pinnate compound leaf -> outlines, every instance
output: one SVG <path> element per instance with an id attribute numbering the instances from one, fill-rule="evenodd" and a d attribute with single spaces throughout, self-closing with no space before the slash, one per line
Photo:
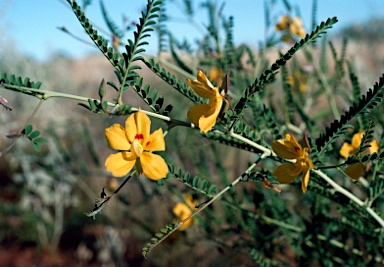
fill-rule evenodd
<path id="1" fill-rule="evenodd" d="M 150 238 L 151 242 L 147 243 L 143 248 L 142 251 L 142 255 L 146 258 L 151 249 L 152 249 L 158 244 L 164 240 L 168 235 L 172 233 L 176 226 L 175 224 L 168 224 L 163 228 L 161 229 L 159 233 L 155 233 L 154 237 Z"/>
<path id="2" fill-rule="evenodd" d="M 25 127 L 24 132 L 25 133 L 23 134 L 28 135 L 32 132 L 33 128 L 33 126 L 29 124 Z"/>

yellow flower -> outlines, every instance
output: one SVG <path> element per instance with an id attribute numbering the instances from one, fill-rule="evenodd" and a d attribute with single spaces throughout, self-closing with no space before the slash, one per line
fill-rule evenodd
<path id="1" fill-rule="evenodd" d="M 301 18 L 297 17 L 292 18 L 289 16 L 285 15 L 281 17 L 280 21 L 277 25 L 276 23 L 275 29 L 278 31 L 283 31 L 286 33 L 285 34 L 282 38 L 282 40 L 286 42 L 290 42 L 292 39 L 292 35 L 295 35 L 301 38 L 305 36 L 306 32 L 303 26 Z"/>
<path id="2" fill-rule="evenodd" d="M 105 130 L 105 134 L 110 147 L 121 152 L 109 155 L 105 163 L 107 170 L 112 173 L 112 175 L 119 177 L 126 175 L 133 167 L 135 165 L 138 176 L 143 172 L 149 178 L 153 180 L 159 180 L 165 177 L 168 172 L 168 168 L 166 163 L 163 158 L 158 155 L 151 153 L 151 151 L 165 151 L 165 143 L 162 130 L 161 128 L 150 134 L 150 126 L 151 122 L 148 116 L 142 112 L 140 110 L 128 117 L 125 123 L 125 128 L 119 124 L 115 124 Z"/>
<path id="3" fill-rule="evenodd" d="M 289 31 L 293 34 L 297 35 L 299 37 L 304 37 L 306 33 L 304 28 L 303 27 L 302 21 L 301 18 L 297 17 L 293 18 L 289 26 Z"/>
<path id="4" fill-rule="evenodd" d="M 181 202 L 177 203 L 173 209 L 173 213 L 178 217 L 178 221 L 182 221 L 187 218 L 193 213 L 192 209 L 194 209 L 197 203 L 196 199 L 194 202 L 191 195 L 186 195 L 182 196 L 184 197 L 186 203 Z M 193 221 L 193 217 L 185 222 L 177 230 L 182 231 L 189 227 L 192 223 Z"/>
<path id="5" fill-rule="evenodd" d="M 213 67 L 210 71 L 208 76 L 210 77 L 208 78 L 216 84 L 219 85 L 222 83 L 224 74 L 218 67 Z"/>
<path id="6" fill-rule="evenodd" d="M 350 155 L 356 155 L 364 134 L 364 132 L 360 132 L 355 134 L 352 138 L 352 142 L 353 143 L 349 144 L 345 142 L 342 146 L 340 150 L 340 155 L 345 158 L 346 158 Z M 357 179 L 364 175 L 365 171 L 365 167 L 363 163 L 358 163 L 353 165 L 349 166 L 345 169 L 345 173 L 350 177 L 353 179 Z M 377 153 L 379 148 L 379 142 L 375 140 L 370 143 L 370 147 L 368 149 L 363 152 L 363 154 L 371 154 L 375 152 Z"/>
<path id="7" fill-rule="evenodd" d="M 283 184 L 292 183 L 297 176 L 302 173 L 302 190 L 304 193 L 306 192 L 310 174 L 310 169 L 315 167 L 309 157 L 308 148 L 302 148 L 293 135 L 286 134 L 286 139 L 277 140 L 272 142 L 272 148 L 276 155 L 284 159 L 296 159 L 296 162 L 293 164 L 289 163 L 283 164 L 274 171 L 272 175 L 277 177 L 278 182 Z"/>
<path id="8" fill-rule="evenodd" d="M 299 90 L 303 93 L 307 92 L 306 91 L 307 84 L 308 80 L 308 74 L 302 71 L 297 70 L 297 71 L 294 72 L 293 75 L 287 77 L 287 83 L 294 87 L 298 85 Z"/>
<path id="9" fill-rule="evenodd" d="M 200 131 L 206 133 L 213 128 L 220 113 L 224 100 L 224 96 L 219 93 L 219 87 L 214 87 L 201 70 L 197 75 L 197 80 L 187 79 L 187 83 L 194 92 L 201 97 L 210 99 L 209 104 L 199 104 L 194 106 L 188 111 L 187 115 L 189 120 L 194 124 L 200 128 Z"/>

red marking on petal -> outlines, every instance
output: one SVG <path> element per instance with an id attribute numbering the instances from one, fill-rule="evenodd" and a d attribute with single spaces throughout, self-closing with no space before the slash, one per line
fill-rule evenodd
<path id="1" fill-rule="evenodd" d="M 135 137 L 135 139 L 140 140 L 140 139 L 144 139 L 143 134 L 136 134 Z"/>
<path id="2" fill-rule="evenodd" d="M 150 141 L 149 141 L 144 145 L 147 146 L 150 144 Z"/>
<path id="3" fill-rule="evenodd" d="M 295 151 L 297 152 L 300 151 L 300 147 L 295 147 Z"/>

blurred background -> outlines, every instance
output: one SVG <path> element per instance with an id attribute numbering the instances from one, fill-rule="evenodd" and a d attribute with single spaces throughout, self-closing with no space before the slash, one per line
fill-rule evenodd
<path id="1" fill-rule="evenodd" d="M 93 208 L 92 203 L 104 187 L 109 194 L 121 180 L 110 177 L 104 167 L 105 158 L 112 152 L 104 138 L 104 129 L 115 123 L 123 124 L 125 119 L 92 113 L 79 106 L 77 101 L 53 98 L 45 101 L 31 122 L 48 140 L 40 152 L 34 151 L 29 141 L 20 139 L 11 150 L 0 158 L 0 266 L 218 266 L 254 266 L 249 257 L 236 250 L 236 241 L 245 237 L 225 232 L 229 226 L 216 221 L 209 214 L 203 219 L 199 218 L 189 230 L 176 233 L 152 252 L 147 260 L 142 257 L 141 249 L 158 229 L 173 221 L 172 207 L 180 200 L 181 192 L 189 191 L 180 183 L 171 180 L 163 188 L 143 177 L 131 179 L 116 198 L 109 203 L 95 220 L 83 214 Z M 98 98 L 98 87 L 102 79 L 117 82 L 111 65 L 92 44 L 66 2 L 59 0 L 41 0 L 31 1 L 1 0 L 0 5 L 0 71 L 43 82 L 41 89 Z M 337 15 L 339 21 L 326 37 L 340 47 L 343 39 L 349 38 L 348 53 L 360 78 L 362 88 L 368 89 L 384 70 L 383 16 L 384 2 L 379 0 L 351 1 L 318 1 L 316 13 L 317 23 Z M 288 10 L 283 1 L 272 1 L 228 0 L 224 1 L 211 1 L 222 7 L 222 14 L 234 17 L 234 39 L 236 47 L 245 43 L 257 52 L 273 32 L 273 28 L 266 29 L 265 9 L 269 11 L 271 23 L 275 25 Z M 194 13 L 188 18 L 183 1 L 166 0 L 167 28 L 180 40 L 187 40 L 195 50 L 198 46 L 209 20 L 208 12 L 200 6 L 208 1 L 192 1 Z M 5 136 L 19 132 L 38 103 L 37 99 L 0 88 L 0 95 L 9 101 L 12 111 L 0 108 L 0 151 L 6 149 L 12 141 Z M 180 148 L 164 153 L 165 160 L 194 173 L 205 173 L 187 162 L 204 163 L 204 155 L 193 149 L 200 140 L 197 132 L 181 128 L 177 133 L 171 132 L 166 138 L 168 147 Z M 116 22 L 127 26 L 125 37 L 129 39 L 147 1 L 103 1 L 109 15 Z M 225 157 L 226 149 L 205 139 L 202 145 L 212 149 L 231 180 L 244 170 L 248 159 L 252 159 L 252 154 L 235 150 L 229 152 L 232 156 L 244 159 L 241 163 L 235 163 Z M 143 67 L 141 73 L 145 81 L 183 106 L 191 106 L 150 70 Z M 292 13 L 301 17 L 306 31 L 310 31 L 312 20 L 312 1 L 291 1 Z M 99 1 L 91 1 L 85 12 L 92 22 L 105 32 L 106 39 L 113 40 L 108 32 Z M 132 90 L 125 95 L 125 101 L 133 106 L 147 108 Z M 158 37 L 154 31 L 146 49 L 149 55 L 157 55 Z M 276 56 L 277 50 L 289 47 L 284 44 L 278 44 L 267 55 L 272 61 Z M 208 164 L 202 167 L 218 176 L 216 166 Z M 154 119 L 152 129 L 165 126 Z M 186 108 L 177 107 L 177 114 L 186 114 Z M 220 207 L 213 205 L 217 213 L 223 212 Z M 176 115 L 182 120 L 187 120 L 185 115 Z M 106 97 L 114 99 L 111 91 Z M 223 238 L 219 243 L 217 235 Z"/>

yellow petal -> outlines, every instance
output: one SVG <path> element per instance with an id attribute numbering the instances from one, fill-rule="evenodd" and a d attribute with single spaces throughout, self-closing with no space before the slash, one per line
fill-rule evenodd
<path id="1" fill-rule="evenodd" d="M 286 139 L 276 140 L 278 141 L 273 141 L 271 145 L 273 150 L 280 158 L 289 159 L 294 159 L 303 156 L 304 151 L 301 146 L 293 135 L 287 134 L 286 135 Z"/>
<path id="2" fill-rule="evenodd" d="M 345 171 L 346 174 L 353 179 L 357 180 L 359 178 L 363 176 L 365 172 L 365 168 L 363 164 L 359 163 L 357 164 L 351 165 L 346 168 Z"/>
<path id="3" fill-rule="evenodd" d="M 105 129 L 105 133 L 107 141 L 111 148 L 115 149 L 116 150 L 129 150 L 130 146 L 130 145 L 125 134 L 125 130 L 122 125 L 117 124 L 115 124 L 110 127 Z"/>
<path id="4" fill-rule="evenodd" d="M 354 134 L 354 136 L 353 136 L 351 145 L 355 148 L 357 149 L 359 146 L 362 140 L 364 134 L 363 132 L 359 132 L 359 133 Z"/>
<path id="5" fill-rule="evenodd" d="M 293 135 L 289 134 L 286 134 L 285 136 L 289 144 L 292 148 L 292 149 L 296 150 L 298 146 L 301 150 L 301 146 Z"/>
<path id="6" fill-rule="evenodd" d="M 278 24 L 277 23 L 275 27 L 277 31 L 281 31 L 286 29 L 291 19 L 289 16 L 283 15 L 285 16 L 281 16 L 280 22 Z"/>
<path id="7" fill-rule="evenodd" d="M 380 144 L 379 143 L 379 142 L 375 140 L 370 143 L 371 147 L 369 149 L 369 153 L 371 154 L 375 152 L 377 153 L 379 149 Z"/>
<path id="8" fill-rule="evenodd" d="M 197 74 L 197 80 L 202 83 L 206 85 L 208 87 L 212 88 L 214 87 L 210 81 L 208 79 L 204 73 L 200 70 L 199 70 Z"/>
<path id="9" fill-rule="evenodd" d="M 155 180 L 159 180 L 166 177 L 166 176 L 168 172 L 168 167 L 165 161 L 161 156 L 148 152 L 143 152 L 142 157 L 141 155 L 140 160 L 143 170 L 144 174 L 150 179 Z"/>
<path id="10" fill-rule="evenodd" d="M 204 98 L 211 98 L 219 94 L 218 92 L 218 88 L 214 87 L 204 74 L 202 71 L 199 71 L 197 75 L 197 80 L 195 80 L 187 79 L 187 83 L 189 86 L 195 93 Z"/>
<path id="11" fill-rule="evenodd" d="M 194 106 L 188 111 L 187 116 L 190 122 L 191 122 L 200 128 L 200 131 L 205 133 L 212 129 L 213 126 L 215 125 L 218 113 L 215 106 L 213 106 L 209 104 L 200 104 Z"/>
<path id="12" fill-rule="evenodd" d="M 288 164 L 288 163 L 280 166 L 271 174 L 276 177 L 279 183 L 284 184 L 292 183 L 297 176 L 299 175 L 302 170 L 302 168 L 298 167 L 293 164 Z"/>
<path id="13" fill-rule="evenodd" d="M 210 103 L 209 104 L 210 108 L 208 112 L 201 117 L 200 117 L 199 121 L 199 125 L 200 131 L 205 133 L 211 130 L 216 123 L 218 115 L 219 115 L 223 102 L 223 98 L 221 97 L 217 97 L 219 98 L 212 99 Z"/>
<path id="14" fill-rule="evenodd" d="M 197 200 L 193 200 L 193 197 L 191 195 L 187 194 L 183 195 L 184 200 L 185 198 L 186 204 L 187 204 L 189 208 L 194 209 L 195 209 L 195 207 L 198 202 Z"/>
<path id="15" fill-rule="evenodd" d="M 150 135 L 150 130 L 151 122 L 148 116 L 144 113 L 140 111 L 140 109 L 133 115 L 135 115 L 135 119 L 136 123 L 137 131 L 138 134 L 143 134 L 144 138 L 144 139 Z"/>
<path id="16" fill-rule="evenodd" d="M 192 90 L 198 95 L 204 98 L 210 98 L 216 95 L 217 93 L 217 88 L 216 90 L 213 88 L 208 87 L 205 85 L 195 80 L 193 80 L 187 79 L 187 83 Z"/>
<path id="17" fill-rule="evenodd" d="M 173 213 L 177 216 L 179 221 L 181 221 L 189 217 L 192 213 L 191 209 L 184 203 L 178 202 L 173 209 Z M 192 218 L 183 223 L 178 229 L 180 231 L 182 231 L 189 227 L 192 224 L 193 220 Z"/>
<path id="18" fill-rule="evenodd" d="M 295 31 L 295 33 L 297 36 L 302 38 L 303 37 L 306 35 L 306 31 L 302 28 L 298 29 Z"/>
<path id="19" fill-rule="evenodd" d="M 141 139 L 141 143 L 146 137 L 148 137 L 150 133 L 150 128 L 151 122 L 148 116 L 139 109 L 136 113 L 129 116 L 127 120 L 126 121 L 126 132 L 129 142 L 132 143 L 135 138 L 137 139 Z"/>
<path id="20" fill-rule="evenodd" d="M 192 214 L 191 208 L 186 205 L 185 203 L 180 202 L 176 204 L 172 211 L 179 219 L 179 220 L 183 220 L 185 219 Z"/>
<path id="21" fill-rule="evenodd" d="M 152 133 L 144 142 L 144 150 L 149 151 L 164 151 L 165 149 L 165 143 L 162 129 L 160 128 Z"/>
<path id="22" fill-rule="evenodd" d="M 209 75 L 209 79 L 213 81 L 218 85 L 222 84 L 224 74 L 223 73 L 219 68 L 215 67 L 214 67 L 210 70 Z"/>
<path id="23" fill-rule="evenodd" d="M 137 133 L 136 121 L 135 120 L 134 114 L 131 114 L 127 119 L 125 123 L 125 127 L 126 135 L 128 139 L 129 143 L 132 143 L 134 140 Z"/>
<path id="24" fill-rule="evenodd" d="M 295 159 L 299 156 L 297 152 L 294 150 L 292 150 L 291 146 L 286 144 L 289 144 L 283 140 L 279 140 L 277 141 L 273 141 L 271 145 L 272 146 L 272 150 L 275 152 L 278 157 L 285 159 Z"/>
<path id="25" fill-rule="evenodd" d="M 302 26 L 302 22 L 301 18 L 297 17 L 296 17 L 292 19 L 291 24 L 292 26 L 292 24 L 297 27 L 301 27 Z"/>
<path id="26" fill-rule="evenodd" d="M 187 116 L 190 122 L 196 125 L 197 126 L 199 126 L 199 119 L 210 110 L 210 106 L 207 104 L 199 104 L 190 108 L 188 112 L 187 111 Z"/>
<path id="27" fill-rule="evenodd" d="M 350 155 L 353 155 L 353 151 L 356 149 L 350 144 L 346 143 L 344 143 L 341 148 L 339 153 L 342 157 L 346 158 Z"/>
<path id="28" fill-rule="evenodd" d="M 302 178 L 302 190 L 304 194 L 307 190 L 307 188 L 310 176 L 310 169 L 306 169 L 303 171 Z"/>
<path id="29" fill-rule="evenodd" d="M 133 167 L 135 163 L 135 156 L 130 152 L 120 152 L 118 153 L 109 155 L 107 159 L 106 158 L 105 166 L 108 172 L 111 172 L 113 176 L 120 177 L 126 175 Z"/>

